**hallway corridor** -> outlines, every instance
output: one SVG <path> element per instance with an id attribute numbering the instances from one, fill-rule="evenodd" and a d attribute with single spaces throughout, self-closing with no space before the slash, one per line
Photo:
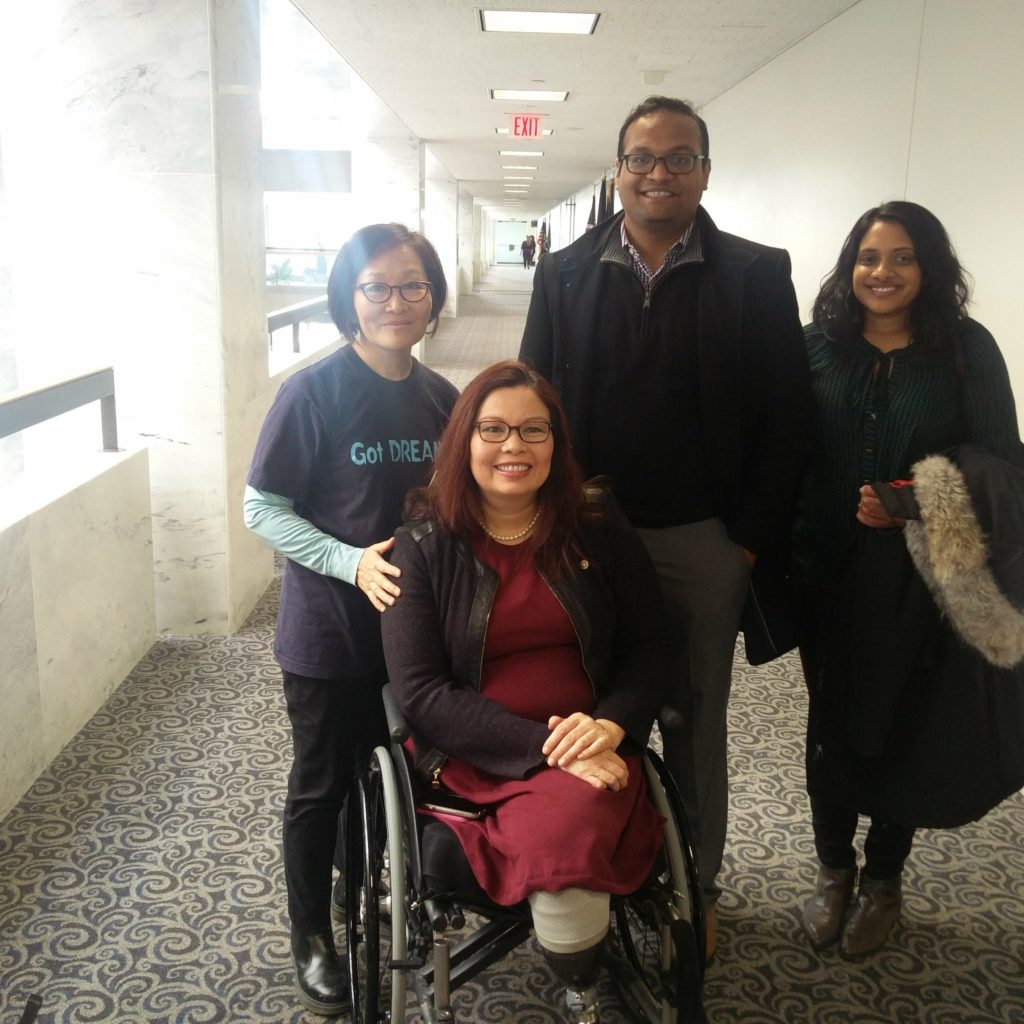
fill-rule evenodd
<path id="1" fill-rule="evenodd" d="M 321 1019 L 300 1009 L 294 996 L 280 852 L 280 821 L 291 747 L 278 671 L 271 649 L 280 582 L 277 578 L 236 636 L 164 636 L 0 825 L 0 1024 L 14 1024 L 32 992 L 42 996 L 41 1024 L 310 1024 Z M 835 950 L 814 954 L 801 934 L 797 908 L 814 881 L 813 850 L 803 775 L 804 685 L 794 655 L 753 670 L 739 658 L 731 717 L 732 820 L 724 870 L 717 959 L 707 972 L 707 1007 L 713 1024 L 1024 1024 L 1024 797 L 1017 795 L 980 822 L 953 832 L 923 832 L 907 867 L 904 917 L 885 951 L 859 964 L 843 960 Z M 461 387 L 480 367 L 517 351 L 533 275 L 498 267 L 428 344 L 429 363 Z M 561 1024 L 560 993 L 532 942 L 456 995 L 460 1020 Z M 604 986 L 605 1024 L 624 1022 L 611 990 Z"/>
<path id="2" fill-rule="evenodd" d="M 533 271 L 526 271 L 520 266 L 492 266 L 473 293 L 460 297 L 458 318 L 442 318 L 437 333 L 426 345 L 428 364 L 448 379 L 460 390 L 483 368 L 501 359 L 514 358 L 518 352 L 532 289 Z"/>

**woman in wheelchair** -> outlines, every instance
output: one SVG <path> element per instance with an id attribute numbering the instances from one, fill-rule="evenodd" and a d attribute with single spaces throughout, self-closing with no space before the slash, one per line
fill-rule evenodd
<path id="1" fill-rule="evenodd" d="M 413 520 L 397 531 L 392 560 L 402 571 L 403 595 L 381 620 L 387 665 L 394 693 L 411 729 L 414 769 L 425 785 L 487 807 L 483 817 L 439 817 L 455 833 L 477 882 L 490 900 L 502 906 L 528 901 L 538 942 L 554 972 L 568 985 L 567 1001 L 579 1020 L 597 1020 L 595 982 L 609 918 L 610 895 L 634 892 L 650 873 L 661 843 L 659 816 L 647 798 L 640 758 L 663 698 L 668 648 L 660 614 L 658 585 L 645 549 L 602 485 L 584 483 L 570 450 L 565 415 L 552 387 L 523 363 L 507 360 L 484 371 L 463 390 L 442 437 L 432 482 L 409 498 Z"/>

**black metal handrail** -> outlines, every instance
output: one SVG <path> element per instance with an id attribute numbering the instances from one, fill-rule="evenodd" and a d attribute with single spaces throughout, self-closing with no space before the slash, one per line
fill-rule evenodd
<path id="1" fill-rule="evenodd" d="M 300 302 L 283 308 L 267 315 L 267 329 L 272 347 L 272 337 L 275 330 L 288 325 L 292 325 L 292 348 L 295 353 L 300 352 L 299 335 L 299 330 L 301 323 L 328 311 L 328 301 L 326 295 L 321 297 Z"/>
<path id="2" fill-rule="evenodd" d="M 113 368 L 107 367 L 36 389 L 17 392 L 0 398 L 0 437 L 5 437 L 95 401 L 100 401 L 103 452 L 119 452 L 117 432 L 114 375 Z"/>

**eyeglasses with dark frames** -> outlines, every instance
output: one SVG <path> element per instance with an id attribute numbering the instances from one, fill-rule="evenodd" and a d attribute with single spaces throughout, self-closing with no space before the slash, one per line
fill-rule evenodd
<path id="1" fill-rule="evenodd" d="M 541 443 L 547 440 L 551 433 L 551 424 L 543 420 L 531 420 L 518 425 L 510 425 L 501 420 L 488 419 L 479 421 L 474 424 L 481 439 L 486 442 L 493 443 L 499 443 L 504 442 L 514 430 L 523 442 L 533 444 Z"/>
<path id="2" fill-rule="evenodd" d="M 372 303 L 381 304 L 388 302 L 394 291 L 398 291 L 404 301 L 411 302 L 419 302 L 426 298 L 431 289 L 430 283 L 423 281 L 413 281 L 394 286 L 383 282 L 372 282 L 362 283 L 355 286 L 357 290 L 361 291 L 365 298 Z"/>
<path id="3" fill-rule="evenodd" d="M 691 172 L 697 162 L 706 159 L 702 154 L 682 153 L 672 153 L 661 156 L 657 156 L 647 153 L 632 153 L 623 155 L 620 159 L 625 165 L 628 171 L 635 174 L 647 174 L 653 171 L 658 162 L 662 162 L 669 173 L 676 174 L 685 174 Z"/>

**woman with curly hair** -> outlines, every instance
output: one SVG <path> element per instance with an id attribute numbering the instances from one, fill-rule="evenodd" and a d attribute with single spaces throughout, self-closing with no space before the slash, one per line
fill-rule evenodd
<path id="1" fill-rule="evenodd" d="M 795 525 L 793 562 L 803 664 L 810 698 L 807 750 L 807 778 L 819 871 L 815 892 L 803 905 L 803 925 L 816 949 L 840 940 L 845 955 L 863 955 L 883 946 L 900 912 L 902 871 L 917 827 L 952 827 L 979 817 L 1024 782 L 1024 758 L 1002 730 L 1007 723 L 1024 721 L 1024 691 L 1014 653 L 991 660 L 939 611 L 949 596 L 926 563 L 948 542 L 948 514 L 956 494 L 966 494 L 965 519 L 984 520 L 986 537 L 1009 520 L 997 502 L 988 507 L 986 496 L 1016 489 L 1022 455 L 1014 400 L 1003 358 L 991 333 L 967 315 L 968 285 L 944 227 L 930 211 L 912 202 L 895 201 L 870 209 L 857 220 L 813 306 L 813 322 L 805 329 L 816 407 L 815 443 Z M 857 894 L 854 837 L 861 813 L 870 819 Z M 1011 602 L 991 613 L 1004 630 L 1024 636 Z M 978 548 L 978 564 L 992 563 L 992 546 Z M 1003 552 L 1021 541 L 1014 533 Z"/>

